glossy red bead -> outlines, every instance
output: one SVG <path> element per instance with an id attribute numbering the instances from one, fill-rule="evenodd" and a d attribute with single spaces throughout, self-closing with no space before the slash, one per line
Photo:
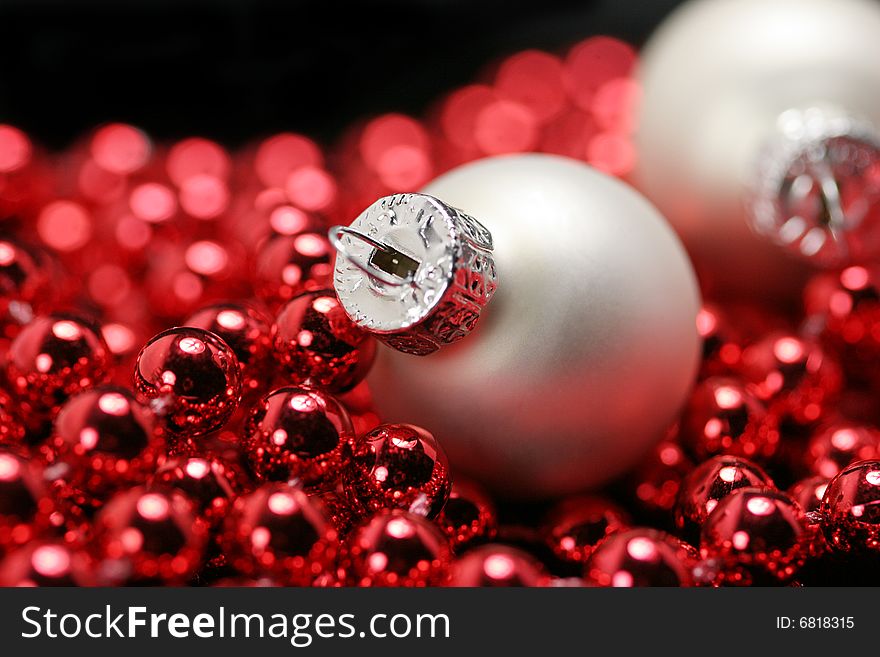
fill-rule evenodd
<path id="1" fill-rule="evenodd" d="M 252 410 L 246 422 L 243 438 L 243 446 L 253 471 L 260 480 L 273 481 L 285 481 L 296 480 L 306 487 L 327 489 L 333 487 L 348 464 L 350 443 L 354 436 L 351 420 L 345 408 L 332 396 L 322 391 L 306 387 L 284 387 L 269 393 Z"/>
<path id="2" fill-rule="evenodd" d="M 227 515 L 220 541 L 221 548 L 234 568 L 244 575 L 267 574 L 288 585 L 307 586 L 331 567 L 338 551 L 338 541 L 336 531 L 329 522 L 318 500 L 311 498 L 300 488 L 285 484 L 269 483 L 235 500 L 231 512 Z"/>
<path id="3" fill-rule="evenodd" d="M 104 382 L 108 378 L 110 361 L 109 350 L 98 328 L 76 316 L 63 314 L 54 314 L 36 318 L 22 329 L 10 346 L 6 371 L 6 376 L 9 388 L 26 409 L 37 414 L 54 414 L 71 395 Z"/>
<path id="4" fill-rule="evenodd" d="M 830 547 L 837 552 L 859 557 L 869 556 L 875 559 L 880 552 L 880 460 L 868 460 L 855 463 L 844 469 L 833 478 L 826 489 L 820 508 L 822 530 Z"/>
<path id="5" fill-rule="evenodd" d="M 47 488 L 44 481 L 42 467 L 13 452 L 0 448 L 0 555 L 26 543 L 46 530 L 49 526 L 49 514 L 54 510 L 52 502 L 47 496 Z"/>
<path id="6" fill-rule="evenodd" d="M 374 511 L 386 508 L 400 508 L 432 519 L 441 511 L 450 493 L 451 481 L 446 455 L 432 434 L 417 426 L 405 424 L 384 424 L 352 441 L 352 455 L 350 463 L 343 473 L 343 486 L 352 506 Z"/>
<path id="7" fill-rule="evenodd" d="M 140 399 L 151 406 L 171 433 L 180 436 L 198 436 L 220 428 L 232 415 L 238 406 L 241 395 L 241 371 L 237 360 L 231 348 L 213 333 L 197 328 L 184 327 L 166 330 L 152 338 L 139 353 L 134 372 L 135 389 Z"/>
<path id="8" fill-rule="evenodd" d="M 346 315 L 333 290 L 318 290 L 301 294 L 285 305 L 278 314 L 272 332 L 275 355 L 290 383 L 310 385 L 336 393 L 348 391 L 365 377 L 374 359 L 376 346 L 373 337 L 355 325 Z"/>
<path id="9" fill-rule="evenodd" d="M 477 542 L 485 542 L 493 539 L 497 533 L 498 527 L 497 511 L 490 497 L 476 484 L 457 478 L 452 484 L 449 496 L 441 512 L 436 518 L 436 522 L 448 538 L 453 549 L 458 552 Z"/>
<path id="10" fill-rule="evenodd" d="M 136 487 L 116 494 L 99 512 L 94 523 L 94 547 L 99 563 L 97 574 L 100 583 L 107 585 L 148 584 L 181 585 L 197 572 L 204 558 L 208 537 L 207 525 L 198 519 L 192 502 L 178 491 Z"/>
<path id="11" fill-rule="evenodd" d="M 806 560 L 813 536 L 804 523 L 802 509 L 786 494 L 772 489 L 747 487 L 737 490 L 721 500 L 703 524 L 700 543 L 701 555 L 704 559 L 715 558 L 734 566 L 742 566 L 752 574 L 756 583 L 788 580 L 795 576 Z"/>
<path id="12" fill-rule="evenodd" d="M 721 500 L 737 489 L 747 487 L 772 487 L 773 483 L 767 473 L 756 464 L 743 458 L 732 456 L 716 456 L 700 464 L 684 479 L 675 508 L 675 527 L 681 535 L 696 542 L 699 537 L 701 528 L 706 519 Z"/>
<path id="13" fill-rule="evenodd" d="M 270 334 L 272 321 L 268 315 L 254 305 L 243 302 L 223 302 L 209 306 L 197 311 L 185 320 L 184 325 L 203 329 L 212 332 L 223 340 L 234 352 L 240 366 L 243 396 L 252 398 L 268 387 L 273 373 L 272 351 Z"/>
<path id="14" fill-rule="evenodd" d="M 381 511 L 352 532 L 346 542 L 341 564 L 344 579 L 353 586 L 409 587 L 435 586 L 445 583 L 448 577 L 448 571 L 451 554 L 446 538 L 434 524 L 424 518 L 399 509 Z"/>
<path id="15" fill-rule="evenodd" d="M 274 308 L 289 301 L 304 291 L 325 288 L 332 283 L 333 270 L 332 265 L 334 253 L 325 233 L 314 230 L 306 230 L 292 234 L 281 234 L 270 237 L 261 244 L 255 257 L 254 288 L 259 298 Z"/>
<path id="16" fill-rule="evenodd" d="M 25 439 L 26 432 L 26 428 L 21 417 L 21 411 L 18 406 L 6 392 L 0 389 L 0 446 L 20 446 Z"/>
<path id="17" fill-rule="evenodd" d="M 650 586 L 691 586 L 693 582 L 691 571 L 697 559 L 696 549 L 676 538 L 657 529 L 635 528 L 610 535 L 595 548 L 586 566 L 586 578 L 592 583 L 600 586 L 624 588 Z"/>
<path id="18" fill-rule="evenodd" d="M 761 401 L 738 379 L 713 377 L 698 384 L 691 396 L 680 422 L 680 436 L 683 444 L 698 460 L 721 454 L 735 455 L 758 460 L 766 460 L 777 451 L 780 439 L 779 431 L 775 416 L 768 413 Z"/>
<path id="19" fill-rule="evenodd" d="M 631 523 L 628 515 L 625 511 L 606 499 L 594 496 L 581 496 L 565 499 L 552 508 L 545 519 L 542 532 L 545 541 L 557 558 L 567 562 L 586 563 L 596 546 L 607 536 L 628 527 Z"/>
<path id="20" fill-rule="evenodd" d="M 815 431 L 809 440 L 804 457 L 804 464 L 810 473 L 830 479 L 847 466 L 856 461 L 880 458 L 880 431 L 873 427 L 845 420 L 838 420 L 827 424 Z"/>
<path id="21" fill-rule="evenodd" d="M 805 514 L 819 511 L 820 506 L 831 478 L 820 476 L 812 476 L 800 480 L 791 486 L 787 491 L 788 494 L 803 511 Z"/>
<path id="22" fill-rule="evenodd" d="M 503 545 L 490 544 L 471 549 L 453 562 L 448 586 L 459 587 L 531 587 L 546 586 L 549 582 L 549 576 L 542 564 L 531 555 L 519 549 Z"/>
<path id="23" fill-rule="evenodd" d="M 677 441 L 666 439 L 657 444 L 639 466 L 635 468 L 627 480 L 628 489 L 634 493 L 630 496 L 642 510 L 659 517 L 669 518 L 675 505 L 684 478 L 695 466 Z"/>
<path id="24" fill-rule="evenodd" d="M 180 456 L 171 458 L 159 467 L 148 482 L 150 487 L 171 488 L 181 491 L 194 503 L 197 514 L 212 525 L 222 520 L 237 496 L 243 493 L 248 487 L 247 479 L 244 473 L 233 465 L 218 457 Z"/>
<path id="25" fill-rule="evenodd" d="M 17 549 L 0 562 L 0 586 L 7 587 L 93 586 L 93 561 L 84 549 L 72 546 L 61 541 L 33 541 L 25 546 Z"/>

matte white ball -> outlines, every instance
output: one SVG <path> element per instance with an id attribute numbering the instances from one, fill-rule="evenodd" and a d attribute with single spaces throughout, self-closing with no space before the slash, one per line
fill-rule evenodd
<path id="1" fill-rule="evenodd" d="M 744 190 L 756 172 L 755 164 L 763 144 L 774 132 L 777 117 L 788 108 L 802 109 L 813 104 L 837 106 L 880 125 L 880 3 L 875 0 L 699 0 L 686 3 L 665 22 L 646 45 L 640 62 L 643 91 L 637 140 L 639 161 L 636 177 L 639 186 L 672 223 L 695 258 L 698 270 L 705 268 L 724 290 L 750 296 L 791 294 L 805 270 L 803 266 L 749 231 L 745 218 Z"/>
<path id="2" fill-rule="evenodd" d="M 532 154 L 491 158 L 462 166 L 438 178 L 423 190 L 481 220 L 493 234 L 499 286 L 473 335 L 424 359 L 383 349 L 370 380 L 382 418 L 419 424 L 434 432 L 449 456 L 454 471 L 469 474 L 499 493 L 514 498 L 546 498 L 597 486 L 632 466 L 670 425 L 690 390 L 698 362 L 699 340 L 694 323 L 700 301 L 693 271 L 680 242 L 654 207 L 632 188 L 580 162 L 556 156 Z"/>

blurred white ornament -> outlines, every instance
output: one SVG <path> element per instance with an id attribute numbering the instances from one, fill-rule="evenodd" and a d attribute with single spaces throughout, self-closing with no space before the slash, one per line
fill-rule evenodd
<path id="1" fill-rule="evenodd" d="M 584 164 L 556 156 L 532 154 L 491 158 L 465 165 L 436 179 L 424 191 L 480 219 L 493 234 L 499 286 L 472 336 L 424 359 L 384 349 L 370 377 L 378 410 L 387 420 L 412 422 L 429 428 L 444 445 L 454 470 L 466 473 L 502 494 L 516 498 L 539 498 L 561 495 L 602 484 L 637 462 L 672 422 L 690 390 L 698 362 L 699 342 L 695 322 L 700 302 L 693 270 L 678 239 L 655 208 L 629 186 Z"/>
<path id="2" fill-rule="evenodd" d="M 777 247 L 748 230 L 750 220 L 766 237 L 819 264 L 835 264 L 857 255 L 840 238 L 848 229 L 865 230 L 865 206 L 846 207 L 846 217 L 836 213 L 834 185 L 863 184 L 867 168 L 849 165 L 862 157 L 873 159 L 877 151 L 869 125 L 880 126 L 880 3 L 872 0 L 696 0 L 683 5 L 660 28 L 644 49 L 641 65 L 643 94 L 637 138 L 639 161 L 636 177 L 641 187 L 675 226 L 698 264 L 723 291 L 756 296 L 789 294 L 805 272 L 802 264 L 781 255 Z M 871 234 L 854 236 L 855 241 L 871 242 Z M 865 195 L 875 194 L 868 180 Z M 844 136 L 849 143 L 830 142 Z"/>

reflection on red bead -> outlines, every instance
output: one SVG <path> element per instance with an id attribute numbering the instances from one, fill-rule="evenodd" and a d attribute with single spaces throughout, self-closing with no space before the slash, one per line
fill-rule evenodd
<path id="1" fill-rule="evenodd" d="M 485 542 L 493 539 L 497 533 L 497 513 L 491 499 L 475 484 L 457 479 L 452 485 L 449 497 L 436 519 L 438 525 L 448 538 L 453 549 L 458 552 L 477 541 Z"/>
<path id="2" fill-rule="evenodd" d="M 634 469 L 628 481 L 634 493 L 635 501 L 643 510 L 668 518 L 676 503 L 683 478 L 695 467 L 676 441 L 666 439 L 660 442 L 640 465 Z"/>
<path id="3" fill-rule="evenodd" d="M 202 435 L 220 427 L 230 418 L 237 407 L 241 396 L 241 373 L 237 360 L 231 348 L 214 334 L 197 328 L 184 327 L 166 330 L 151 339 L 140 352 L 135 368 L 134 378 L 135 388 L 140 398 L 151 406 L 172 433 L 185 436 Z"/>
<path id="4" fill-rule="evenodd" d="M 325 233 L 307 230 L 293 234 L 281 234 L 270 237 L 261 244 L 255 257 L 254 286 L 257 295 L 265 302 L 274 308 L 290 300 L 305 290 L 324 288 L 331 283 L 333 272 L 332 266 L 333 252 Z"/>
<path id="5" fill-rule="evenodd" d="M 25 543 L 46 529 L 48 516 L 51 511 L 51 502 L 46 496 L 46 489 L 42 477 L 42 469 L 34 463 L 10 451 L 0 448 L 0 555 Z"/>
<path id="6" fill-rule="evenodd" d="M 247 421 L 243 438 L 244 448 L 254 473 L 260 480 L 277 481 L 298 480 L 305 487 L 327 489 L 332 488 L 347 465 L 353 432 L 352 425 L 346 410 L 335 398 L 321 391 L 305 387 L 284 387 L 267 394 L 254 408 Z"/>
<path id="7" fill-rule="evenodd" d="M 822 427 L 813 434 L 809 441 L 804 457 L 806 466 L 810 473 L 830 479 L 847 466 L 856 461 L 880 458 L 880 432 L 876 428 L 843 420 L 837 420 Z"/>
<path id="8" fill-rule="evenodd" d="M 348 317 L 332 290 L 319 290 L 300 294 L 281 309 L 272 330 L 272 334 L 275 353 L 289 380 L 294 383 L 311 385 L 334 392 L 344 392 L 351 389 L 365 377 L 375 357 L 375 341 L 370 335 L 355 325 Z"/>
<path id="9" fill-rule="evenodd" d="M 737 379 L 713 377 L 699 384 L 693 392 L 681 420 L 681 438 L 685 446 L 699 459 L 721 454 L 735 455 L 765 461 L 776 452 L 780 438 L 775 416 L 768 413 L 759 399 Z"/>
<path id="10" fill-rule="evenodd" d="M 37 318 L 22 329 L 10 346 L 6 375 L 10 390 L 29 409 L 38 413 L 53 413 L 72 394 L 104 382 L 107 378 L 110 361 L 109 349 L 101 336 L 100 331 L 89 323 L 72 315 L 54 314 Z"/>
<path id="11" fill-rule="evenodd" d="M 182 492 L 194 503 L 196 512 L 212 525 L 225 517 L 228 508 L 237 496 L 247 488 L 247 481 L 243 472 L 224 460 L 216 457 L 194 457 L 174 457 L 167 461 L 158 469 L 150 480 L 149 485 L 154 488 L 158 487 L 173 488 Z"/>
<path id="12" fill-rule="evenodd" d="M 519 549 L 503 545 L 485 545 L 469 551 L 455 561 L 452 566 L 449 585 L 455 587 L 529 587 L 546 586 L 549 582 L 549 577 L 541 563 L 529 554 Z"/>
<path id="13" fill-rule="evenodd" d="M 736 490 L 720 501 L 703 525 L 701 536 L 701 554 L 704 559 L 714 558 L 746 569 L 754 578 L 756 584 L 769 577 L 769 581 L 785 581 L 791 579 L 805 563 L 812 537 L 802 520 L 802 511 L 787 494 L 771 489 L 750 487 Z"/>
<path id="14" fill-rule="evenodd" d="M 716 456 L 697 466 L 685 479 L 682 484 L 675 510 L 675 520 L 676 528 L 682 536 L 696 542 L 704 522 L 720 501 L 735 490 L 746 487 L 772 487 L 773 483 L 769 476 L 757 465 L 743 458 L 731 456 Z"/>
<path id="15" fill-rule="evenodd" d="M 343 471 L 343 485 L 352 505 L 372 510 L 387 508 L 401 508 L 418 515 L 433 518 L 440 512 L 450 494 L 451 482 L 446 455 L 432 434 L 422 428 L 406 424 L 384 424 L 352 441 L 351 464 Z"/>
<path id="16" fill-rule="evenodd" d="M 839 365 L 816 343 L 788 333 L 773 333 L 745 349 L 742 356 L 741 372 L 752 385 L 758 396 L 767 403 L 772 411 L 783 414 L 800 424 L 811 424 L 820 419 L 826 412 L 830 403 L 838 396 L 842 382 Z"/>
<path id="17" fill-rule="evenodd" d="M 813 476 L 800 480 L 788 489 L 788 494 L 803 511 L 805 513 L 810 513 L 818 511 L 829 483 L 831 479 L 821 476 Z"/>
<path id="18" fill-rule="evenodd" d="M 137 401 L 131 391 L 115 386 L 103 386 L 75 395 L 63 405 L 55 421 L 53 434 L 48 446 L 55 476 L 76 489 L 77 495 L 84 494 L 87 498 L 75 500 L 79 504 L 88 503 L 88 497 L 102 498 L 111 492 L 125 486 L 144 482 L 161 457 L 163 446 L 152 411 Z"/>
<path id="19" fill-rule="evenodd" d="M 702 377 L 717 375 L 730 375 L 739 365 L 742 353 L 741 338 L 723 311 L 714 304 L 704 304 L 697 316 L 696 320 L 698 332 L 703 341 L 703 348 L 701 372 Z"/>
<path id="20" fill-rule="evenodd" d="M 835 551 L 856 556 L 867 556 L 876 557 L 880 552 L 880 460 L 867 460 L 850 465 L 835 476 L 827 487 L 820 509 L 822 516 L 822 529 L 829 545 Z"/>
<path id="21" fill-rule="evenodd" d="M 245 302 L 224 302 L 209 306 L 197 311 L 183 323 L 187 326 L 200 328 L 211 332 L 220 337 L 234 352 L 241 369 L 243 395 L 252 397 L 267 387 L 271 376 L 271 343 L 270 334 L 272 321 L 264 312 L 253 305 Z"/>
<path id="22" fill-rule="evenodd" d="M 7 587 L 85 586 L 93 584 L 92 573 L 93 563 L 86 551 L 58 541 L 34 541 L 10 554 L 0 562 L 0 586 Z"/>
<path id="23" fill-rule="evenodd" d="M 354 531 L 347 539 L 341 565 L 343 576 L 351 586 L 416 587 L 440 585 L 446 581 L 451 554 L 446 539 L 436 526 L 423 518 L 399 509 L 380 512 Z"/>
<path id="24" fill-rule="evenodd" d="M 596 496 L 582 496 L 565 499 L 552 508 L 545 520 L 542 532 L 545 541 L 558 558 L 566 562 L 585 563 L 598 543 L 607 536 L 628 526 L 630 522 L 626 512 L 609 501 Z"/>
<path id="25" fill-rule="evenodd" d="M 623 588 L 649 586 L 689 586 L 693 584 L 691 570 L 696 561 L 697 554 L 694 548 L 676 538 L 661 531 L 643 528 L 637 528 L 610 535 L 595 548 L 586 567 L 587 579 L 597 585 Z"/>
<path id="26" fill-rule="evenodd" d="M 221 546 L 235 568 L 244 575 L 268 574 L 286 585 L 303 586 L 311 584 L 314 579 L 329 569 L 337 553 L 338 540 L 335 530 L 328 521 L 318 501 L 309 497 L 302 489 L 284 484 L 265 484 L 254 491 L 237 499 L 227 517 L 221 538 Z"/>
<path id="27" fill-rule="evenodd" d="M 177 491 L 136 487 L 115 495 L 101 510 L 95 520 L 95 546 L 100 562 L 98 569 L 99 582 L 106 585 L 137 584 L 182 585 L 197 571 L 204 557 L 208 536 L 207 525 L 197 518 L 190 500 Z"/>

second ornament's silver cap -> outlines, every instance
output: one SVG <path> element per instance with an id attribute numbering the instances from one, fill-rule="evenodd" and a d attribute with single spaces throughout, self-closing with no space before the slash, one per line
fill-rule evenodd
<path id="1" fill-rule="evenodd" d="M 491 233 L 475 219 L 431 196 L 413 193 L 382 197 L 359 215 L 349 227 L 337 226 L 330 229 L 330 239 L 337 251 L 334 285 L 343 308 L 355 323 L 401 351 L 421 355 L 432 353 L 444 345 L 461 339 L 473 329 L 482 309 L 494 293 L 497 283 Z"/>

